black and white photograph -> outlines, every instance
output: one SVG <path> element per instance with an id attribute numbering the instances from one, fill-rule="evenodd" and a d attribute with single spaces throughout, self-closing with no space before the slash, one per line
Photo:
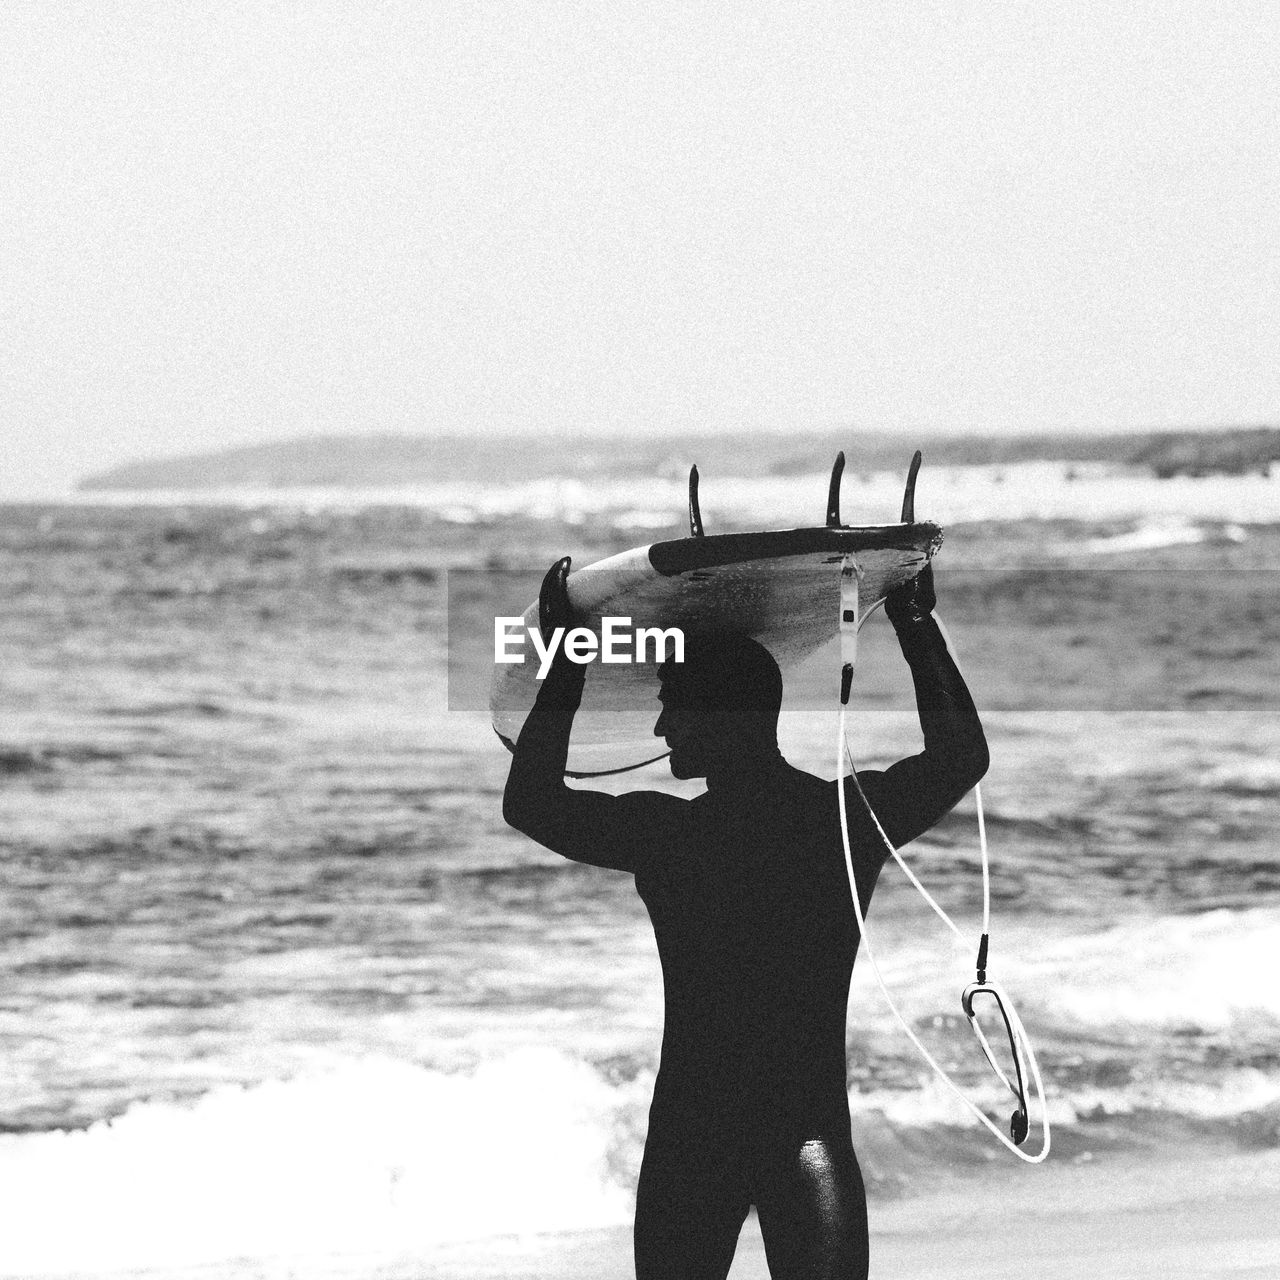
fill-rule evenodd
<path id="1" fill-rule="evenodd" d="M 1280 8 L 1260 3 L 704 3 L 454 0 L 290 3 L 14 0 L 0 15 L 0 1280 L 1275 1280 L 1280 1264 Z"/>

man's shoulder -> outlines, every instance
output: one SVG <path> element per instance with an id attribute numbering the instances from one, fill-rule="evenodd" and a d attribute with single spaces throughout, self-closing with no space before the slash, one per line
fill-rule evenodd
<path id="1" fill-rule="evenodd" d="M 788 763 L 789 786 L 797 792 L 804 794 L 819 794 L 834 793 L 836 785 L 834 781 L 806 771 Z"/>

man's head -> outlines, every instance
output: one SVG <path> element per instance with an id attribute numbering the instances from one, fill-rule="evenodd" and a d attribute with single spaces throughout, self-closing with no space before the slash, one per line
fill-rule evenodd
<path id="1" fill-rule="evenodd" d="M 743 634 L 722 632 L 686 636 L 684 663 L 664 662 L 660 668 L 662 710 L 654 729 L 655 735 L 665 737 L 671 750 L 670 768 L 676 778 L 704 777 L 722 767 L 731 767 L 735 760 L 776 751 L 777 722 L 782 700 L 782 678 L 775 660 L 763 646 Z"/>

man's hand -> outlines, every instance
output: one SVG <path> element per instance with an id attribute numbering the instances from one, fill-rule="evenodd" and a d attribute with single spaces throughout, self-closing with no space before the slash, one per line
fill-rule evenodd
<path id="1" fill-rule="evenodd" d="M 567 594 L 566 582 L 571 566 L 571 557 L 566 556 L 554 563 L 544 576 L 539 595 L 539 626 L 544 641 L 549 644 L 556 627 L 570 628 L 576 621 Z"/>
<path id="2" fill-rule="evenodd" d="M 884 603 L 885 613 L 895 627 L 921 621 L 931 614 L 936 604 L 931 560 L 916 576 L 888 593 Z"/>

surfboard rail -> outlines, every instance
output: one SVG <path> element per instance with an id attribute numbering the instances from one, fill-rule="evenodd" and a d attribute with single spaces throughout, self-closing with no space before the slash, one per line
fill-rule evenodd
<path id="1" fill-rule="evenodd" d="M 651 544 L 648 550 L 650 562 L 661 575 L 672 576 L 687 572 L 754 560 L 823 554 L 831 555 L 833 564 L 848 552 L 885 551 L 919 552 L 922 548 L 929 559 L 941 547 L 943 531 L 930 521 L 884 525 L 860 526 L 824 526 L 781 530 L 703 535 Z"/>

